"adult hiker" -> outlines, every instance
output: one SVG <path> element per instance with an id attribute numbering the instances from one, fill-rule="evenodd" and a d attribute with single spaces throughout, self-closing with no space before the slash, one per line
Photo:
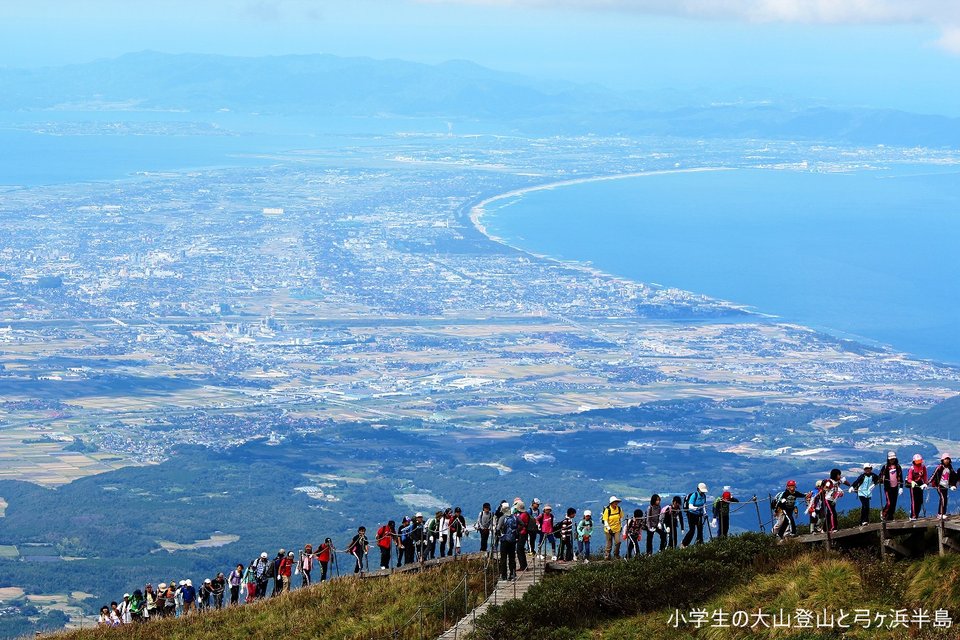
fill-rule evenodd
<path id="1" fill-rule="evenodd" d="M 620 552 L 621 542 L 620 537 L 622 529 L 623 519 L 623 512 L 620 506 L 621 500 L 615 496 L 610 496 L 607 507 L 602 511 L 602 521 L 606 539 L 605 554 L 605 559 L 610 560 L 611 556 L 616 559 L 620 559 Z"/>
<path id="2" fill-rule="evenodd" d="M 510 506 L 507 500 L 502 500 L 494 513 L 494 538 L 493 549 L 499 549 L 499 540 L 498 538 L 499 524 L 502 518 L 510 514 Z"/>
<path id="3" fill-rule="evenodd" d="M 223 608 L 225 592 L 227 585 L 226 577 L 222 572 L 218 572 L 211 583 L 212 591 L 213 606 L 218 610 Z"/>
<path id="4" fill-rule="evenodd" d="M 946 520 L 948 516 L 947 509 L 948 509 L 949 491 L 956 491 L 958 480 L 958 475 L 952 467 L 952 461 L 950 455 L 942 455 L 939 464 L 930 478 L 930 485 L 936 488 L 939 499 L 937 518 L 939 519 Z"/>
<path id="5" fill-rule="evenodd" d="M 913 456 L 912 463 L 907 473 L 906 480 L 907 485 L 910 489 L 911 505 L 910 518 L 911 522 L 917 520 L 924 505 L 924 492 L 927 487 L 927 470 L 922 457 L 919 453 Z"/>
<path id="6" fill-rule="evenodd" d="M 177 584 L 175 591 L 174 589 L 175 607 L 174 616 L 179 619 L 184 613 L 183 591 L 186 584 L 186 580 L 180 580 Z M 174 584 L 172 580 L 170 584 Z"/>
<path id="7" fill-rule="evenodd" d="M 717 529 L 717 538 L 724 538 L 728 536 L 730 517 L 730 504 L 740 502 L 732 494 L 729 490 L 724 490 L 720 497 L 715 500 L 713 506 L 713 524 Z"/>
<path id="8" fill-rule="evenodd" d="M 881 521 L 889 521 L 895 519 L 898 497 L 903 494 L 904 478 L 902 469 L 898 461 L 897 454 L 893 451 L 889 451 L 887 455 L 887 462 L 881 467 L 879 475 L 883 486 L 885 501 L 884 505 L 881 511 Z"/>
<path id="9" fill-rule="evenodd" d="M 776 535 L 781 539 L 787 536 L 797 536 L 796 522 L 795 517 L 798 511 L 797 500 L 802 498 L 802 494 L 797 490 L 797 484 L 795 480 L 788 480 L 784 490 L 778 493 L 772 500 L 772 505 L 777 523 L 774 530 Z"/>
<path id="10" fill-rule="evenodd" d="M 539 531 L 540 539 L 538 543 L 538 549 L 541 560 L 545 559 L 544 546 L 549 544 L 551 551 L 551 559 L 555 561 L 557 557 L 556 542 L 554 533 L 555 525 L 554 517 L 551 505 L 545 505 L 542 513 L 535 521 L 537 530 Z"/>
<path id="11" fill-rule="evenodd" d="M 440 534 L 441 520 L 443 520 L 443 511 L 436 511 L 434 516 L 427 521 L 426 526 L 426 550 L 425 559 L 432 559 L 436 558 L 436 546 L 438 542 Z M 440 554 L 443 554 L 442 549 Z M 443 546 L 441 542 L 441 548 Z"/>
<path id="12" fill-rule="evenodd" d="M 160 591 L 163 595 L 163 603 L 161 617 L 169 618 L 176 617 L 178 605 L 177 585 L 172 581 L 168 584 L 161 583 L 160 587 Z"/>
<path id="13" fill-rule="evenodd" d="M 425 551 L 424 545 L 425 539 L 425 526 L 422 512 L 417 512 L 411 522 L 404 528 L 403 533 L 404 537 L 400 539 L 403 545 L 404 564 L 408 565 L 420 560 Z"/>
<path id="14" fill-rule="evenodd" d="M 129 611 L 131 616 L 131 620 L 136 623 L 142 623 L 145 619 L 145 600 L 142 591 L 136 588 L 129 600 Z"/>
<path id="15" fill-rule="evenodd" d="M 198 591 L 196 603 L 198 611 L 203 611 L 212 606 L 212 580 L 208 578 L 202 582 Z"/>
<path id="16" fill-rule="evenodd" d="M 157 594 L 154 590 L 152 584 L 149 583 L 145 585 L 144 592 L 145 607 L 144 612 L 144 617 L 148 619 L 151 618 L 156 617 L 157 613 Z"/>
<path id="17" fill-rule="evenodd" d="M 194 609 L 196 602 L 197 592 L 193 585 L 191 580 L 187 579 L 182 589 L 183 609 L 183 615 L 189 615 Z"/>
<path id="18" fill-rule="evenodd" d="M 687 495 L 683 506 L 687 516 L 688 530 L 682 541 L 681 545 L 684 549 L 689 546 L 696 534 L 697 544 L 703 544 L 703 527 L 706 516 L 707 493 L 708 489 L 706 483 L 700 482 L 695 491 Z"/>
<path id="19" fill-rule="evenodd" d="M 520 538 L 519 527 L 519 521 L 517 515 L 517 509 L 516 504 L 512 513 L 504 512 L 498 519 L 496 525 L 496 531 L 499 542 L 499 560 L 500 576 L 502 580 L 516 580 L 517 564 L 517 549 Z"/>
<path id="20" fill-rule="evenodd" d="M 535 558 L 538 553 L 538 530 L 536 525 L 537 521 L 541 514 L 540 506 L 540 502 L 538 498 L 534 498 L 527 512 L 529 519 L 533 524 L 528 530 L 526 536 L 526 543 L 530 552 Z"/>
<path id="21" fill-rule="evenodd" d="M 324 542 L 318 546 L 317 553 L 317 560 L 321 567 L 321 576 L 320 581 L 323 582 L 327 580 L 329 567 L 333 552 L 335 552 L 332 540 L 331 538 L 326 538 Z"/>
<path id="22" fill-rule="evenodd" d="M 269 583 L 269 571 L 271 564 L 267 552 L 263 551 L 250 565 L 256 582 L 256 587 L 255 598 L 262 598 L 266 596 L 267 592 L 267 587 Z"/>
<path id="23" fill-rule="evenodd" d="M 475 523 L 475 529 L 479 532 L 480 540 L 480 553 L 487 553 L 489 544 L 489 536 L 494 524 L 494 516 L 490 502 L 484 503 Z"/>
<path id="24" fill-rule="evenodd" d="M 351 541 L 347 548 L 348 553 L 354 557 L 356 562 L 354 569 L 355 574 L 363 574 L 364 566 L 363 562 L 369 550 L 368 540 L 366 536 L 366 528 L 360 525 L 356 534 Z"/>
<path id="25" fill-rule="evenodd" d="M 253 565 L 248 565 L 244 573 L 243 581 L 245 594 L 245 603 L 249 604 L 257 599 L 258 595 L 258 583 L 255 574 Z"/>
<path id="26" fill-rule="evenodd" d="M 842 473 L 840 469 L 835 468 L 831 470 L 829 478 L 822 483 L 821 488 L 824 495 L 825 517 L 825 524 L 829 532 L 833 532 L 837 530 L 838 526 L 837 502 L 843 497 L 844 493 L 843 485 L 851 486 Z"/>
<path id="27" fill-rule="evenodd" d="M 518 521 L 518 538 L 516 548 L 518 566 L 520 571 L 526 571 L 528 566 L 526 554 L 527 543 L 531 531 L 535 530 L 535 524 L 531 517 L 529 512 L 525 510 L 525 506 L 523 502 L 520 498 L 515 498 L 513 510 L 516 512 Z"/>
<path id="28" fill-rule="evenodd" d="M 646 555 L 652 555 L 653 551 L 653 537 L 656 533 L 660 539 L 659 551 L 663 551 L 667 544 L 663 513 L 661 506 L 661 497 L 657 494 L 653 494 L 650 500 L 650 504 L 647 510 L 644 524 L 647 532 L 646 539 Z"/>
<path id="29" fill-rule="evenodd" d="M 411 559 L 407 564 L 412 563 L 412 542 L 410 539 L 410 533 L 413 527 L 413 520 L 409 517 L 405 515 L 398 526 L 396 539 L 396 566 L 399 568 L 404 565 L 408 547 L 410 547 L 411 555 Z"/>
<path id="30" fill-rule="evenodd" d="M 671 503 L 665 506 L 662 511 L 663 514 L 664 528 L 668 538 L 668 546 L 675 549 L 679 543 L 679 533 L 685 530 L 682 500 L 682 496 L 673 496 Z"/>
<path id="31" fill-rule="evenodd" d="M 452 510 L 447 508 L 439 515 L 437 520 L 438 524 L 438 542 L 440 555 L 441 559 L 447 555 L 447 550 L 448 542 L 451 542 L 450 533 L 450 523 L 452 519 Z"/>
<path id="32" fill-rule="evenodd" d="M 461 546 L 463 537 L 468 536 L 466 521 L 463 515 L 460 507 L 456 507 L 453 512 L 449 525 L 450 533 L 450 549 L 452 553 L 448 554 L 456 557 L 461 554 Z"/>
<path id="33" fill-rule="evenodd" d="M 272 596 L 278 595 L 282 590 L 282 585 L 283 581 L 279 571 L 280 565 L 286 557 L 286 549 L 281 548 L 276 556 L 271 563 L 269 570 L 270 577 L 274 579 L 274 584 L 272 592 Z"/>
<path id="34" fill-rule="evenodd" d="M 577 526 L 578 556 L 586 563 L 590 563 L 591 547 L 591 540 L 593 529 L 592 510 L 585 510 L 583 514 L 583 519 L 579 522 Z"/>
<path id="35" fill-rule="evenodd" d="M 863 466 L 863 471 L 854 481 L 851 486 L 851 492 L 857 495 L 861 504 L 860 518 L 861 526 L 866 526 L 869 522 L 871 497 L 873 489 L 877 486 L 881 484 L 881 477 L 873 472 L 873 465 L 868 463 Z"/>
<path id="36" fill-rule="evenodd" d="M 642 535 L 645 528 L 646 520 L 642 509 L 634 509 L 633 516 L 627 520 L 623 530 L 623 539 L 627 541 L 626 557 L 629 559 L 635 556 L 638 558 L 642 555 L 641 548 Z"/>
<path id="37" fill-rule="evenodd" d="M 396 528 L 395 521 L 391 520 L 386 524 L 381 526 L 376 533 L 376 543 L 380 551 L 380 570 L 389 570 L 391 561 L 392 551 L 392 547 L 396 533 Z"/>
<path id="38" fill-rule="evenodd" d="M 574 541 L 576 537 L 576 526 L 575 517 L 577 512 L 575 508 L 569 507 L 566 512 L 566 516 L 559 524 L 560 547 L 558 556 L 561 562 L 569 562 L 575 560 L 574 547 Z"/>
<path id="39" fill-rule="evenodd" d="M 301 588 L 311 584 L 311 574 L 313 567 L 314 559 L 313 548 L 312 544 L 306 543 L 298 561 L 298 570 L 301 575 Z"/>
<path id="40" fill-rule="evenodd" d="M 244 584 L 244 564 L 238 564 L 234 570 L 228 575 L 228 582 L 230 589 L 230 604 L 231 606 L 239 604 L 240 587 Z"/>
<path id="41" fill-rule="evenodd" d="M 287 592 L 291 590 L 291 581 L 294 565 L 296 564 L 294 551 L 289 551 L 286 555 L 280 562 L 277 569 L 280 586 L 279 593 Z"/>
<path id="42" fill-rule="evenodd" d="M 811 533 L 822 533 L 823 529 L 824 513 L 826 509 L 825 502 L 825 495 L 823 489 L 823 480 L 817 480 L 814 489 L 806 494 L 807 507 L 806 512 L 809 516 Z"/>
<path id="43" fill-rule="evenodd" d="M 122 623 L 127 624 L 131 624 L 133 621 L 130 609 L 130 604 L 131 594 L 125 593 L 122 598 L 122 602 L 118 606 L 118 610 Z"/>

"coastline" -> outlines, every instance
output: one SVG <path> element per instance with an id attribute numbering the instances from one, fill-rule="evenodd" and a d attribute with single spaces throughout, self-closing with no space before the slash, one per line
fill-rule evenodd
<path id="1" fill-rule="evenodd" d="M 518 197 L 530 193 L 582 184 L 670 174 L 734 171 L 735 167 L 697 167 L 693 168 L 659 170 L 583 177 L 524 187 L 488 197 L 468 207 L 468 217 L 474 229 L 490 241 L 531 257 L 560 265 L 566 268 L 582 271 L 593 276 L 611 279 L 616 282 L 638 284 L 657 289 L 671 288 L 648 282 L 643 282 L 611 273 L 581 262 L 564 260 L 550 255 L 537 253 L 525 248 L 514 245 L 505 239 L 491 233 L 482 222 L 488 206 L 497 201 Z M 778 316 L 757 311 L 749 305 L 740 304 L 690 291 L 689 294 L 711 300 L 735 312 L 758 319 L 769 320 L 780 320 Z"/>

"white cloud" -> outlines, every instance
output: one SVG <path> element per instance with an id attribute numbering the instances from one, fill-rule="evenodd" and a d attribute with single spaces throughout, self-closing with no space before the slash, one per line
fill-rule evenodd
<path id="1" fill-rule="evenodd" d="M 568 8 L 588 10 L 610 10 L 634 12 L 655 15 L 669 15 L 700 19 L 732 19 L 753 22 L 778 22 L 820 24 L 878 24 L 915 23 L 960 24 L 960 4 L 955 0 L 422 0 L 428 2 L 470 4 L 509 7 L 545 8 Z"/>
<path id="2" fill-rule="evenodd" d="M 935 43 L 939 48 L 949 53 L 956 55 L 960 55 L 960 26 L 951 26 L 944 29 L 942 36 Z"/>

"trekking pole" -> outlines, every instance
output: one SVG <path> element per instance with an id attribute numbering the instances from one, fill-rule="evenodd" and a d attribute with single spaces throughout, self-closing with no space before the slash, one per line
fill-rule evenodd
<path id="1" fill-rule="evenodd" d="M 761 533 L 765 534 L 765 527 L 760 514 L 759 505 L 758 500 L 756 495 L 754 494 L 752 501 L 754 502 L 756 509 L 759 527 Z"/>

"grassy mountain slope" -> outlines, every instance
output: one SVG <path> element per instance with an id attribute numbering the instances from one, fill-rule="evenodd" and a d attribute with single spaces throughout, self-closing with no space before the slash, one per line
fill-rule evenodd
<path id="1" fill-rule="evenodd" d="M 478 559 L 444 564 L 420 573 L 398 573 L 385 578 L 371 579 L 344 578 L 294 591 L 288 594 L 249 605 L 194 616 L 181 620 L 167 620 L 112 629 L 79 630 L 49 636 L 61 640 L 130 639 L 145 640 L 237 640 L 250 638 L 269 638 L 300 639 L 317 638 L 351 640 L 355 638 L 390 637 L 394 630 L 412 619 L 419 620 L 418 607 L 425 607 L 423 615 L 425 637 L 434 638 L 463 615 L 465 603 L 462 582 L 467 573 L 469 588 L 469 608 L 473 608 L 484 599 L 484 571 L 487 571 L 487 586 L 492 588 L 491 568 Z M 407 628 L 411 638 L 419 632 L 420 626 Z M 447 597 L 446 608 L 440 601 Z"/>

